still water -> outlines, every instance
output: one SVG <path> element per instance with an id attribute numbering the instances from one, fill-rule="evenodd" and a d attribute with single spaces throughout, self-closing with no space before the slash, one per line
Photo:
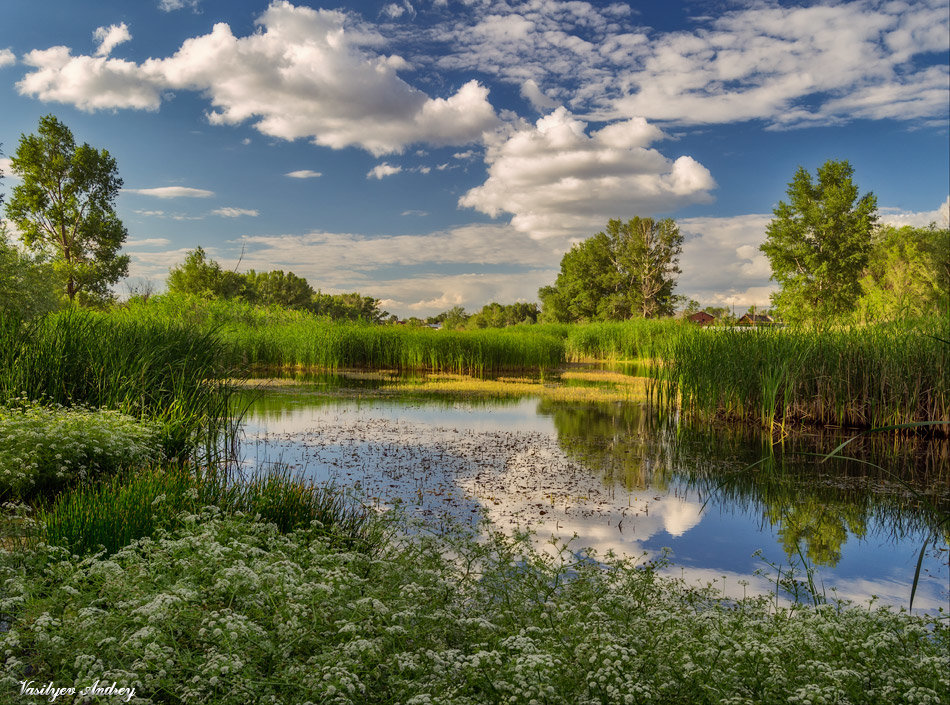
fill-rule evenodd
<path id="1" fill-rule="evenodd" d="M 694 583 L 715 582 L 728 596 L 775 591 L 775 571 L 811 566 L 818 589 L 830 597 L 907 606 L 918 559 L 924 546 L 922 570 L 914 602 L 914 610 L 948 609 L 948 533 L 939 521 L 947 512 L 948 451 L 945 443 L 869 438 L 849 445 L 843 453 L 856 459 L 819 461 L 846 436 L 797 434 L 778 444 L 760 433 L 732 426 L 704 427 L 662 420 L 638 403 L 563 403 L 530 398 L 495 399 L 377 393 L 374 382 L 354 383 L 326 377 L 313 382 L 256 393 L 245 417 L 241 459 L 246 472 L 266 472 L 279 463 L 315 481 L 347 488 L 368 505 L 385 509 L 398 505 L 436 530 L 486 517 L 501 530 L 531 529 L 540 543 L 552 537 L 569 543 L 571 550 L 656 556 L 668 549 L 672 564 L 666 571 Z"/>

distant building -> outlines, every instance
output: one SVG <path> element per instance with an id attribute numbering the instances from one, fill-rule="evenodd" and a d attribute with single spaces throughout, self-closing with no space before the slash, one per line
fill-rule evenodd
<path id="1" fill-rule="evenodd" d="M 774 324 L 774 319 L 770 316 L 766 314 L 752 314 L 746 313 L 737 321 L 737 325 L 750 326 L 768 326 Z"/>
<path id="2" fill-rule="evenodd" d="M 709 313 L 704 311 L 701 311 L 688 316 L 688 320 L 693 323 L 703 326 L 709 325 L 713 323 L 717 320 L 716 317 Z"/>

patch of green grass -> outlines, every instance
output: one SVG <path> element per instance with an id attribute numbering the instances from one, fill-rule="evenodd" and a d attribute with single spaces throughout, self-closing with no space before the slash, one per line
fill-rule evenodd
<path id="1" fill-rule="evenodd" d="M 246 515 L 275 526 L 283 533 L 313 526 L 347 547 L 373 550 L 381 540 L 381 523 L 335 488 L 315 485 L 278 470 L 268 475 L 248 480 L 233 480 L 223 473 L 196 471 L 186 466 L 145 468 L 114 476 L 103 482 L 77 488 L 59 495 L 50 505 L 37 513 L 37 519 L 44 528 L 41 536 L 49 544 L 67 548 L 72 554 L 87 555 L 104 549 L 111 554 L 140 538 L 154 536 L 159 529 L 174 529 L 203 507 L 213 506 L 226 513 Z"/>

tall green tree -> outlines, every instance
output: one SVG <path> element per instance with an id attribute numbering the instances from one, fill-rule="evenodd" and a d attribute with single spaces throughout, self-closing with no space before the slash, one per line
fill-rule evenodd
<path id="1" fill-rule="evenodd" d="M 574 246 L 562 259 L 560 272 L 554 285 L 538 290 L 543 308 L 543 320 L 567 322 L 574 321 L 623 320 L 635 317 L 655 317 L 672 314 L 675 301 L 673 293 L 680 270 L 677 262 L 682 251 L 683 238 L 674 220 L 635 217 L 627 221 L 610 219 L 605 230 Z"/>
<path id="2" fill-rule="evenodd" d="M 312 306 L 315 293 L 305 278 L 300 277 L 291 272 L 286 273 L 282 270 L 276 270 L 258 273 L 251 269 L 245 276 L 247 281 L 247 291 L 246 298 L 253 302 L 268 305 L 277 305 L 289 308 L 304 309 Z"/>
<path id="3" fill-rule="evenodd" d="M 852 179 L 854 168 L 846 161 L 829 161 L 817 169 L 817 179 L 813 180 L 809 172 L 800 166 L 787 188 L 788 202 L 780 201 L 768 226 L 766 240 L 760 247 L 770 261 L 773 279 L 782 287 L 771 299 L 781 319 L 792 323 L 826 321 L 851 312 L 861 292 L 860 280 L 869 260 L 872 232 L 877 220 L 877 200 L 871 192 L 861 196 Z"/>
<path id="4" fill-rule="evenodd" d="M 115 212 L 115 201 L 123 182 L 118 176 L 116 162 L 106 150 L 98 150 L 87 144 L 77 146 L 71 130 L 51 114 L 40 119 L 38 134 L 22 135 L 11 163 L 12 171 L 22 178 L 22 183 L 14 187 L 6 212 L 28 247 L 47 256 L 65 284 L 65 293 L 69 300 L 95 300 L 109 297 L 109 287 L 127 274 L 129 257 L 118 253 L 128 233 Z"/>

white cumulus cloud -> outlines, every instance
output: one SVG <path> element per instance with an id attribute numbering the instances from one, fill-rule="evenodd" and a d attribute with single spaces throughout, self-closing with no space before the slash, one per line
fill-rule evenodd
<path id="1" fill-rule="evenodd" d="M 403 170 L 401 166 L 391 165 L 384 162 L 373 167 L 367 174 L 367 178 L 373 178 L 380 180 L 388 176 L 391 176 L 399 173 Z"/>
<path id="2" fill-rule="evenodd" d="M 587 125 L 561 107 L 531 126 L 525 125 L 490 142 L 485 157 L 490 173 L 485 183 L 467 192 L 459 201 L 461 206 L 474 208 L 494 217 L 503 212 L 512 213 L 511 225 L 517 230 L 535 237 L 588 235 L 603 227 L 607 219 L 669 211 L 685 204 L 710 201 L 715 182 L 707 169 L 687 155 L 673 161 L 647 146 L 664 135 L 659 129 L 640 118 L 614 123 L 588 135 Z"/>
<path id="3" fill-rule="evenodd" d="M 93 35 L 94 39 L 100 44 L 95 53 L 96 56 L 108 56 L 115 47 L 124 42 L 131 40 L 131 35 L 126 24 L 122 23 L 118 25 L 111 25 L 108 27 L 100 27 L 96 29 Z"/>
<path id="4" fill-rule="evenodd" d="M 216 23 L 210 33 L 188 39 L 173 56 L 136 63 L 101 57 L 73 56 L 67 46 L 29 52 L 23 61 L 34 68 L 17 85 L 21 94 L 75 105 L 84 110 L 124 108 L 157 109 L 166 91 L 193 90 L 207 96 L 213 106 L 207 117 L 211 123 L 233 125 L 250 122 L 264 135 L 287 140 L 309 138 L 316 144 L 337 149 L 356 145 L 376 155 L 402 151 L 410 143 L 423 142 L 439 145 L 465 144 L 479 139 L 483 132 L 496 126 L 499 120 L 487 98 L 488 89 L 472 80 L 447 97 L 431 97 L 403 81 L 396 72 L 409 66 L 399 55 L 382 55 L 375 50 L 383 41 L 376 32 L 350 25 L 344 12 L 297 7 L 283 0 L 274 0 L 257 21 L 258 31 L 246 37 L 236 37 L 227 23 Z"/>
<path id="5" fill-rule="evenodd" d="M 169 187 L 161 187 L 141 189 L 122 189 L 125 192 L 165 199 L 178 198 L 206 198 L 214 196 L 214 191 L 188 187 L 171 186 Z"/>
<path id="6" fill-rule="evenodd" d="M 3 68 L 5 66 L 12 65 L 16 63 L 16 57 L 12 50 L 8 49 L 0 49 L 0 68 Z"/>

